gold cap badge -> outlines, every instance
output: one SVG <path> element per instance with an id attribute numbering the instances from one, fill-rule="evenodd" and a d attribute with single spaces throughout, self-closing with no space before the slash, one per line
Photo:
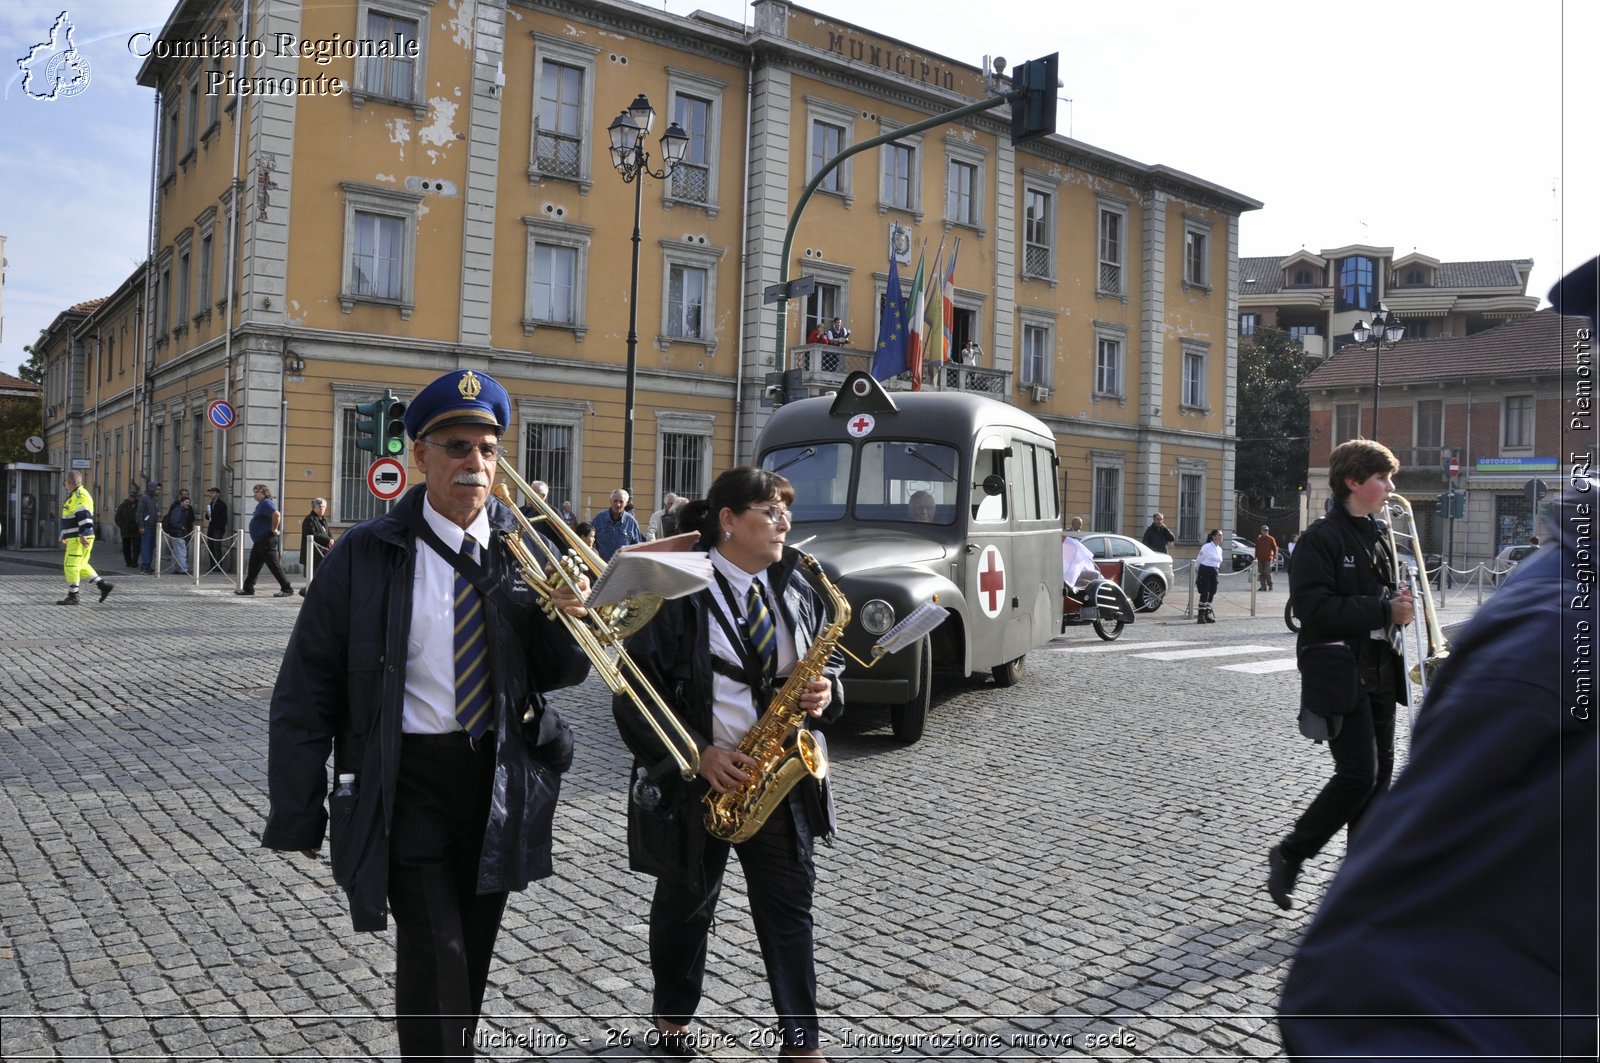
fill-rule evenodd
<path id="1" fill-rule="evenodd" d="M 458 390 L 462 397 L 468 400 L 473 400 L 477 398 L 483 388 L 481 382 L 472 371 L 466 371 L 458 383 Z"/>

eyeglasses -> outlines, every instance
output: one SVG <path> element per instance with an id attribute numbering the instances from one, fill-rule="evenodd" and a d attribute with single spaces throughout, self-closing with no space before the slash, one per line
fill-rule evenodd
<path id="1" fill-rule="evenodd" d="M 770 523 L 775 526 L 786 521 L 792 525 L 792 515 L 789 509 L 781 505 L 774 504 L 763 507 L 754 506 L 748 507 L 746 511 L 763 513 Z"/>
<path id="2" fill-rule="evenodd" d="M 467 440 L 453 439 L 446 443 L 438 443 L 428 439 L 422 439 L 425 444 L 443 449 L 449 458 L 457 460 L 465 459 L 475 450 L 487 461 L 494 461 L 503 455 L 504 449 L 501 445 L 488 443 L 474 444 Z"/>

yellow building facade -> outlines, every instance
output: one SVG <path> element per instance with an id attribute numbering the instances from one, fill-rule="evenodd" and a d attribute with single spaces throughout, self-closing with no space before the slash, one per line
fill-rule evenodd
<path id="1" fill-rule="evenodd" d="M 1239 214 L 1261 204 L 1192 176 L 1055 136 L 1012 145 L 1006 105 L 852 155 L 805 202 L 786 272 L 779 261 L 790 217 L 819 166 L 855 144 L 1007 90 L 980 70 L 820 12 L 773 0 L 753 4 L 754 25 L 671 15 L 619 0 L 486 0 L 460 6 L 424 0 L 249 4 L 186 0 L 148 41 L 139 83 L 158 92 L 154 241 L 145 278 L 144 365 L 127 424 L 139 422 L 140 474 L 196 488 L 218 483 L 237 508 L 255 481 L 275 485 L 291 517 L 323 495 L 338 525 L 378 511 L 363 482 L 370 456 L 354 448 L 355 404 L 389 389 L 405 401 L 437 374 L 462 367 L 490 372 L 510 390 L 515 418 L 504 439 L 517 469 L 587 516 L 622 482 L 629 317 L 638 319 L 632 491 L 645 514 L 665 491 L 700 495 L 720 470 L 751 458 L 769 372 L 797 365 L 815 394 L 839 376 L 804 343 L 812 324 L 840 317 L 854 334 L 839 358 L 870 360 L 895 248 L 904 293 L 919 260 L 954 262 L 955 347 L 976 346 L 961 372 L 931 373 L 928 386 L 972 387 L 1025 407 L 1057 430 L 1066 507 L 1098 529 L 1137 533 L 1158 507 L 1199 530 L 1231 514 Z M 642 94 L 656 109 L 651 166 L 663 163 L 656 139 L 674 121 L 689 136 L 686 158 L 670 176 L 626 183 L 611 165 L 607 124 Z M 781 275 L 814 277 L 816 291 L 781 308 L 762 299 Z M 640 195 L 637 306 L 630 306 L 635 195 Z M 209 416 L 215 399 L 230 404 L 236 419 L 223 430 Z"/>

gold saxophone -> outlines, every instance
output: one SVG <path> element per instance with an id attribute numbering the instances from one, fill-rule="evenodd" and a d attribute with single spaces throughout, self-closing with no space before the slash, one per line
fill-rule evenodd
<path id="1" fill-rule="evenodd" d="M 798 560 L 829 601 L 831 617 L 763 714 L 741 740 L 738 750 L 758 762 L 742 784 L 724 793 L 708 792 L 703 799 L 707 807 L 704 820 L 707 831 L 714 837 L 736 845 L 752 837 L 805 775 L 822 780 L 829 769 L 826 754 L 811 731 L 803 726 L 806 714 L 798 700 L 812 680 L 822 673 L 852 616 L 849 602 L 828 578 L 815 558 L 801 552 Z"/>

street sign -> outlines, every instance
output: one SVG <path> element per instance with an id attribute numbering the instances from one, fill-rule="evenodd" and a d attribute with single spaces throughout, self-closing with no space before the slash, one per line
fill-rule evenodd
<path id="1" fill-rule="evenodd" d="M 41 437 L 35 435 L 27 438 L 25 444 L 27 450 L 31 453 L 41 453 L 45 448 L 45 440 Z"/>
<path id="2" fill-rule="evenodd" d="M 70 463 L 70 467 L 75 470 L 86 470 L 92 468 L 92 463 L 90 459 L 72 459 Z"/>
<path id="3" fill-rule="evenodd" d="M 805 297 L 814 293 L 816 288 L 816 277 L 812 275 L 804 275 L 783 283 L 770 285 L 764 289 L 763 299 L 764 305 L 784 301 L 788 299 Z"/>
<path id="4" fill-rule="evenodd" d="M 381 501 L 391 501 L 400 496 L 405 489 L 407 477 L 405 464 L 399 460 L 391 457 L 383 457 L 374 461 L 368 471 L 366 481 L 370 492 Z"/>
<path id="5" fill-rule="evenodd" d="M 226 430 L 234 424 L 236 419 L 236 412 L 230 403 L 221 399 L 210 401 L 207 407 L 207 420 L 216 428 L 220 430 Z"/>
<path id="6" fill-rule="evenodd" d="M 1452 456 L 1449 461 L 1448 468 L 1448 472 L 1451 479 L 1455 479 L 1459 478 L 1460 468 L 1459 457 Z"/>

